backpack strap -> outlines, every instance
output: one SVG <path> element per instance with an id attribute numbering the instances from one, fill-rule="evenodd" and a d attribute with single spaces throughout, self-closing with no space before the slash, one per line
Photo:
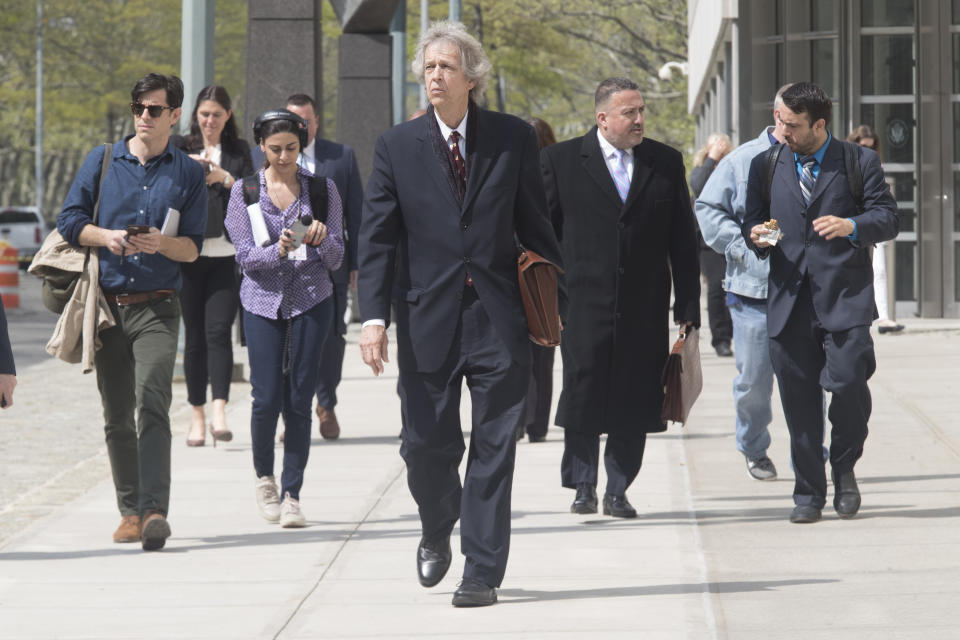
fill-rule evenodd
<path id="1" fill-rule="evenodd" d="M 328 209 L 328 190 L 326 178 L 322 176 L 309 176 L 309 196 L 314 219 L 326 225 Z"/>
<path id="2" fill-rule="evenodd" d="M 848 187 L 855 203 L 858 214 L 862 214 L 865 208 L 864 199 L 864 193 L 862 173 L 859 160 L 860 152 L 859 145 L 853 143 L 842 141 L 843 158 L 847 179 Z"/>
<path id="3" fill-rule="evenodd" d="M 242 177 L 242 191 L 245 205 L 249 206 L 255 203 L 259 203 L 259 197 L 260 193 L 259 186 L 259 179 L 258 174 Z"/>
<path id="4" fill-rule="evenodd" d="M 764 164 L 765 168 L 765 179 L 762 185 L 764 201 L 766 204 L 768 211 L 771 203 L 771 198 L 772 184 L 780 154 L 783 150 L 784 144 L 777 144 L 772 146 L 766 151 Z"/>

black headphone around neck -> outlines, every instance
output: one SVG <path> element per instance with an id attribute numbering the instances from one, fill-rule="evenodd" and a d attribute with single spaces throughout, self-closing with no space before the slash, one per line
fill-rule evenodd
<path id="1" fill-rule="evenodd" d="M 262 126 L 268 122 L 278 120 L 285 120 L 293 123 L 296 127 L 301 149 L 307 147 L 308 143 L 308 128 L 305 120 L 296 114 L 286 109 L 268 110 L 256 118 L 253 124 L 253 132 L 255 144 L 260 144 L 262 140 Z"/>

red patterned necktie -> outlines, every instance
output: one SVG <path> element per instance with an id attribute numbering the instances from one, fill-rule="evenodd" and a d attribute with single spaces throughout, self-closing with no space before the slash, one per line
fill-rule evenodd
<path id="1" fill-rule="evenodd" d="M 454 167 L 457 173 L 461 194 L 465 193 L 466 183 L 466 171 L 465 162 L 459 148 L 459 144 L 460 134 L 454 130 L 450 135 L 452 142 L 452 146 L 451 151 Z"/>

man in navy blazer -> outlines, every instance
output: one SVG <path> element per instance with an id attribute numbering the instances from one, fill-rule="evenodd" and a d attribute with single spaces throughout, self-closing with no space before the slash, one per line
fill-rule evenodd
<path id="1" fill-rule="evenodd" d="M 818 521 L 825 503 L 826 479 L 822 455 L 824 390 L 832 394 L 828 414 L 831 425 L 830 461 L 834 492 L 834 506 L 840 518 L 853 518 L 861 503 L 853 467 L 862 454 L 872 402 L 867 382 L 877 366 L 869 326 L 878 315 L 874 301 L 871 246 L 896 237 L 900 220 L 876 152 L 834 139 L 827 128 L 831 115 L 832 101 L 819 86 L 802 81 L 784 91 L 779 118 L 789 150 L 782 148 L 769 189 L 769 203 L 764 196 L 767 180 L 766 151 L 751 162 L 743 235 L 757 255 L 770 261 L 767 315 L 771 354 L 791 440 L 791 453 L 796 477 L 791 522 L 806 523 Z M 863 182 L 862 210 L 854 199 L 844 161 L 845 153 L 856 154 Z M 774 213 L 783 237 L 773 243 L 766 223 Z"/>
<path id="2" fill-rule="evenodd" d="M 8 326 L 3 305 L 0 302 L 0 408 L 7 408 L 12 406 L 14 389 L 17 383 L 14 358 L 8 332 Z"/>
<path id="3" fill-rule="evenodd" d="M 364 361 L 379 375 L 387 358 L 386 325 L 392 300 L 396 308 L 399 384 L 402 412 L 402 454 L 407 466 L 408 485 L 419 508 L 423 534 L 417 552 L 418 577 L 423 586 L 432 587 L 443 578 L 451 562 L 450 533 L 459 518 L 461 549 L 466 557 L 463 579 L 452 600 L 455 607 L 492 605 L 505 572 L 510 540 L 510 502 L 515 452 L 515 430 L 523 416 L 530 369 L 530 343 L 518 285 L 516 240 L 559 265 L 560 253 L 547 214 L 535 131 L 520 119 L 477 107 L 491 66 L 479 43 L 457 22 L 439 22 L 422 34 L 413 68 L 424 82 L 431 104 L 424 116 L 393 127 L 378 138 L 364 204 L 359 245 L 359 296 L 363 326 L 360 345 Z M 464 376 L 471 393 L 473 422 L 466 472 L 462 487 L 458 469 L 464 450 L 459 405 Z"/>
<path id="4" fill-rule="evenodd" d="M 348 287 L 357 289 L 357 246 L 363 197 L 361 179 L 354 151 L 350 146 L 319 137 L 319 114 L 314 100 L 306 94 L 295 94 L 288 97 L 285 108 L 303 118 L 307 124 L 310 143 L 301 153 L 298 164 L 315 175 L 332 179 L 336 185 L 342 203 L 346 241 L 344 258 L 341 267 L 331 273 L 334 289 L 334 324 L 324 344 L 316 393 L 317 401 L 316 413 L 318 417 L 321 436 L 325 439 L 337 439 L 340 434 L 340 426 L 334 410 L 337 403 L 336 391 L 341 379 L 345 346 L 347 295 Z M 252 152 L 255 168 L 263 165 L 263 155 L 256 144 Z"/>

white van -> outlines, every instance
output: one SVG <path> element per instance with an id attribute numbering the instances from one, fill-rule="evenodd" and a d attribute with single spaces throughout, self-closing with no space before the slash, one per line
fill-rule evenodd
<path id="1" fill-rule="evenodd" d="M 31 260 L 40 247 L 46 235 L 46 225 L 36 207 L 0 207 L 0 241 L 5 242 L 18 250 L 20 268 L 25 270 L 29 265 Z"/>

